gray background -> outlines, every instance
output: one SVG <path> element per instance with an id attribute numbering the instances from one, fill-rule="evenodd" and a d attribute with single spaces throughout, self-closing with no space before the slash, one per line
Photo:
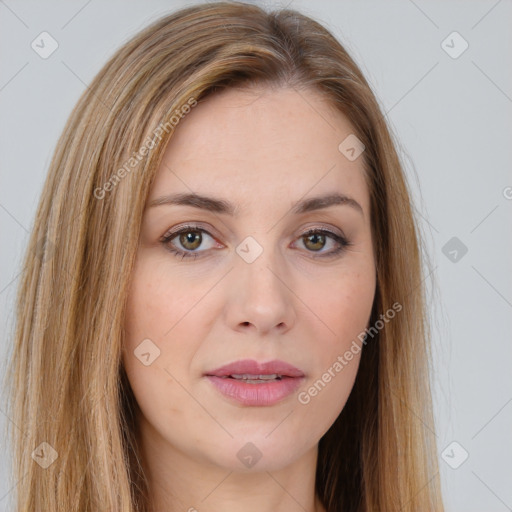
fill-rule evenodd
<path id="1" fill-rule="evenodd" d="M 290 6 L 316 18 L 336 34 L 364 71 L 380 101 L 399 144 L 428 250 L 425 255 L 434 347 L 433 382 L 439 462 L 447 512 L 500 512 L 512 509 L 512 374 L 511 370 L 512 257 L 512 65 L 512 1 L 496 1 L 318 1 L 264 2 L 262 6 Z M 0 150 L 1 176 L 0 199 L 1 248 L 0 297 L 3 363 L 10 348 L 14 301 L 22 252 L 27 242 L 35 210 L 56 141 L 77 98 L 113 51 L 148 23 L 186 3 L 174 1 L 28 1 L 0 0 Z M 60 46 L 48 59 L 42 59 L 30 46 L 43 30 L 49 32 Z M 0 510 L 11 510 L 9 468 L 3 456 L 0 471 Z M 449 35 L 456 30 L 470 47 L 455 59 L 464 41 Z M 0 423 L 9 421 L 2 406 Z M 470 455 L 461 465 L 465 449 Z M 462 256 L 461 243 L 468 249 Z M 2 440 L 3 454 L 8 448 Z"/>

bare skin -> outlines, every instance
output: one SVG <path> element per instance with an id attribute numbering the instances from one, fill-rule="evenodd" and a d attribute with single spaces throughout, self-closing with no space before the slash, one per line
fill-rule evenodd
<path id="1" fill-rule="evenodd" d="M 331 367 L 368 325 L 376 287 L 369 209 L 369 192 L 363 176 L 363 157 L 350 162 L 337 147 L 354 130 L 347 118 L 331 109 L 316 92 L 281 88 L 242 90 L 230 89 L 206 99 L 181 120 L 169 144 L 151 191 L 143 220 L 139 248 L 129 296 L 123 358 L 128 377 L 141 411 L 139 418 L 143 463 L 149 477 L 153 511 L 326 512 L 315 493 L 315 475 L 319 440 L 331 426 L 346 403 L 356 377 L 361 353 L 357 353 L 338 373 Z M 208 371 L 240 359 L 253 359 L 263 362 L 278 358 L 299 368 L 306 375 L 299 389 L 272 406 L 248 406 L 226 397 L 204 376 Z M 236 208 L 235 216 L 186 205 L 165 204 L 149 206 L 156 198 L 179 193 L 194 193 L 227 201 Z M 294 202 L 335 193 L 349 196 L 362 207 L 340 204 L 302 213 L 291 212 Z M 161 353 L 146 367 L 133 353 L 147 338 Z M 249 235 L 263 250 L 250 264 L 236 250 Z M 241 462 L 240 450 L 252 450 L 261 457 L 250 467 Z M 331 368 L 329 383 L 314 395 L 307 392 Z M 303 236 L 313 228 L 344 236 L 351 244 L 346 247 L 328 233 Z M 197 226 L 184 234 L 161 242 L 164 236 L 188 225 Z M 177 256 L 171 250 L 195 254 L 198 258 Z"/>

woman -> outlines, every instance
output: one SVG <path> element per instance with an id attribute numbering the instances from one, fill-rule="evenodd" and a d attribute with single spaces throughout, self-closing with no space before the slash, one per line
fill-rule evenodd
<path id="1" fill-rule="evenodd" d="M 18 303 L 18 323 L 10 377 L 12 389 L 10 416 L 24 431 L 12 430 L 17 480 L 17 510 L 88 511 L 230 510 L 287 511 L 442 511 L 428 376 L 428 343 L 418 237 L 406 182 L 393 142 L 372 91 L 356 64 L 328 31 L 313 20 L 290 9 L 268 14 L 258 7 L 233 2 L 192 6 L 159 20 L 122 47 L 101 70 L 72 113 L 53 157 L 27 254 Z"/>

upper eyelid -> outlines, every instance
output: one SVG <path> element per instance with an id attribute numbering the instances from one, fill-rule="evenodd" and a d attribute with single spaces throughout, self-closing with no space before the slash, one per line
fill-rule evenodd
<path id="1" fill-rule="evenodd" d="M 168 230 L 162 235 L 161 240 L 167 239 L 171 239 L 183 232 L 190 231 L 200 231 L 206 233 L 213 238 L 217 237 L 209 231 L 211 230 L 205 228 L 200 225 L 196 225 L 191 223 L 192 224 L 186 224 L 174 230 L 172 228 Z"/>

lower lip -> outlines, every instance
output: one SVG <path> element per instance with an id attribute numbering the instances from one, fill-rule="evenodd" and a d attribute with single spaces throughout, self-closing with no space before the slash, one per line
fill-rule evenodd
<path id="1" fill-rule="evenodd" d="M 282 400 L 293 393 L 300 385 L 304 379 L 303 377 L 298 378 L 285 377 L 280 380 L 276 380 L 255 384 L 247 383 L 242 380 L 212 376 L 206 376 L 222 394 L 239 402 L 248 406 L 270 406 Z"/>

